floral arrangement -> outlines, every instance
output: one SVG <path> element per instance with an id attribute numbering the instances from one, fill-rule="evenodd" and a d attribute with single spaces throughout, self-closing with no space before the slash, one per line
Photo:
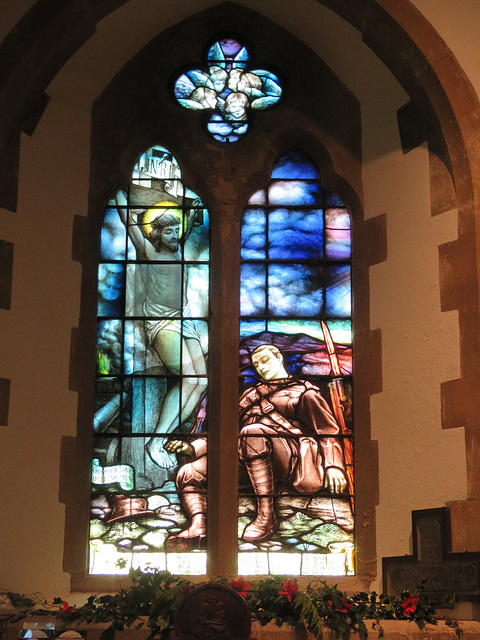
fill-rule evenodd
<path id="1" fill-rule="evenodd" d="M 241 577 L 230 582 L 223 580 L 218 583 L 228 585 L 244 598 L 254 620 L 263 625 L 273 622 L 280 626 L 287 624 L 297 632 L 309 631 L 321 638 L 323 628 L 331 629 L 341 639 L 348 639 L 353 631 L 357 633 L 360 640 L 368 638 L 365 620 L 373 620 L 379 637 L 383 636 L 381 620 L 407 620 L 415 622 L 421 630 L 428 624 L 437 625 L 438 619 L 435 607 L 422 584 L 413 593 L 405 592 L 398 596 L 362 592 L 352 595 L 347 595 L 335 586 L 329 586 L 323 578 L 312 581 L 304 591 L 299 590 L 296 578 L 278 577 L 265 578 L 249 582 Z M 82 622 L 87 623 L 110 622 L 109 626 L 102 632 L 101 640 L 113 640 L 115 633 L 129 627 L 138 628 L 147 625 L 150 630 L 150 639 L 165 640 L 172 636 L 175 614 L 182 597 L 197 585 L 188 580 L 164 571 L 141 572 L 133 569 L 130 573 L 131 585 L 115 594 L 90 596 L 84 605 L 74 608 L 61 598 L 55 598 L 50 606 L 44 601 L 40 606 L 23 598 L 30 606 L 3 622 L 12 622 L 28 615 L 56 615 L 62 626 L 70 626 Z M 459 637 L 462 632 L 456 621 L 446 620 Z"/>

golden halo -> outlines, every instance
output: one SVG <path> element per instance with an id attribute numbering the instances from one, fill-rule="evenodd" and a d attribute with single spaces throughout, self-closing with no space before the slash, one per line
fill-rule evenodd
<path id="1" fill-rule="evenodd" d="M 179 208 L 177 203 L 170 201 L 162 201 L 155 204 L 153 208 L 149 208 L 145 213 L 143 219 L 143 227 L 148 237 L 152 231 L 152 227 L 151 223 L 158 218 L 166 214 L 172 215 L 178 218 L 179 222 L 179 233 L 178 237 L 181 238 L 183 234 L 184 223 L 182 210 Z M 186 227 L 186 220 L 185 225 Z"/>

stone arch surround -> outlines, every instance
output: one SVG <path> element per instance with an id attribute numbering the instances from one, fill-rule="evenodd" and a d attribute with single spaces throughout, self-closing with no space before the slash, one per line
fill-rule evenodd
<path id="1" fill-rule="evenodd" d="M 351 0 L 340 5 L 332 0 L 318 1 L 340 15 L 362 33 L 364 41 L 383 61 L 410 96 L 412 108 L 403 127 L 412 130 L 414 122 L 420 123 L 417 142 L 428 140 L 431 156 L 432 216 L 457 207 L 459 214 L 459 239 L 440 248 L 440 277 L 443 311 L 458 310 L 460 326 L 461 378 L 442 385 L 442 420 L 444 428 L 465 427 L 469 500 L 452 504 L 454 550 L 478 550 L 478 515 L 480 511 L 480 471 L 475 463 L 480 446 L 476 417 L 479 413 L 478 384 L 480 380 L 480 343 L 478 296 L 479 266 L 476 258 L 480 240 L 476 222 L 478 216 L 480 180 L 480 158 L 478 149 L 480 104 L 466 76 L 445 44 L 419 12 L 406 0 Z M 123 4 L 124 0 L 110 0 L 88 3 L 72 0 L 59 13 L 55 1 L 42 0 L 34 5 L 0 47 L 0 68 L 5 79 L 0 91 L 0 109 L 5 116 L 0 125 L 0 154 L 10 159 L 0 177 L 0 204 L 11 211 L 16 209 L 17 174 L 12 158 L 18 158 L 20 132 L 33 133 L 48 101 L 45 89 L 62 66 L 94 32 L 96 23 Z"/>
<path id="2" fill-rule="evenodd" d="M 208 555 L 208 575 L 233 575 L 236 571 L 236 522 L 215 506 L 235 503 L 238 489 L 230 471 L 237 464 L 237 451 L 228 445 L 237 438 L 237 366 L 230 367 L 224 355 L 237 349 L 238 297 L 225 290 L 224 280 L 239 281 L 239 266 L 229 247 L 238 245 L 241 213 L 250 193 L 263 185 L 277 156 L 292 146 L 301 146 L 319 165 L 324 186 L 338 193 L 351 209 L 358 244 L 355 274 L 359 303 L 356 307 L 356 351 L 369 355 L 359 359 L 356 407 L 356 445 L 359 459 L 370 461 L 357 475 L 358 507 L 362 524 L 358 538 L 358 574 L 369 585 L 376 572 L 375 507 L 378 503 L 377 444 L 371 441 L 369 414 L 369 396 L 381 390 L 381 358 L 379 331 L 369 332 L 368 266 L 385 258 L 384 216 L 363 222 L 361 203 L 361 121 L 358 101 L 321 59 L 300 41 L 265 18 L 238 5 L 221 5 L 196 14 L 160 33 L 118 72 L 93 104 L 92 123 L 89 206 L 88 218 L 78 217 L 74 246 L 83 250 L 77 259 L 82 263 L 82 315 L 78 330 L 74 330 L 71 389 L 79 393 L 78 438 L 63 438 L 63 464 L 69 469 L 81 456 L 83 440 L 90 439 L 91 417 L 88 413 L 92 386 L 82 373 L 91 367 L 79 356 L 89 351 L 91 363 L 95 296 L 96 266 L 92 258 L 96 253 L 100 218 L 106 200 L 128 179 L 137 155 L 153 141 L 159 140 L 181 159 L 188 158 L 183 170 L 189 185 L 207 200 L 211 212 L 212 254 L 211 332 L 219 339 L 213 341 L 209 354 L 211 410 L 209 456 L 223 483 L 209 483 L 209 539 L 215 552 Z M 201 127 L 181 109 L 174 109 L 167 86 L 180 61 L 194 59 L 212 33 L 227 33 L 232 24 L 242 33 L 249 33 L 259 60 L 274 59 L 281 70 L 291 97 L 237 146 L 207 144 Z M 64 566 L 72 575 L 72 585 L 78 590 L 109 589 L 111 579 L 100 576 L 84 576 L 85 544 L 79 540 L 77 544 L 65 544 Z M 60 499 L 66 504 L 67 531 L 80 521 L 88 526 L 88 486 L 81 485 Z M 321 114 L 316 107 L 322 98 L 324 102 Z M 376 230 L 378 243 L 370 241 Z M 221 331 L 225 323 L 232 331 Z M 299 70 L 296 60 L 303 62 Z M 338 166 L 341 176 L 333 169 Z"/>

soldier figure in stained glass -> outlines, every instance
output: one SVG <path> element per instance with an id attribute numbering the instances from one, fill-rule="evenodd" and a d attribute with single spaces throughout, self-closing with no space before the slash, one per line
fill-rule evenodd
<path id="1" fill-rule="evenodd" d="M 146 260 L 146 264 L 138 265 L 144 286 L 143 314 L 147 317 L 146 326 L 147 340 L 154 349 L 167 369 L 175 375 L 183 375 L 182 381 L 171 387 L 164 398 L 154 433 L 170 433 L 192 414 L 199 405 L 206 386 L 206 365 L 199 338 L 194 322 L 188 319 L 190 311 L 186 293 L 188 289 L 186 272 L 182 268 L 181 260 L 180 235 L 186 240 L 193 226 L 194 208 L 184 213 L 174 201 L 162 201 L 146 211 L 140 223 L 135 219 L 139 209 L 128 208 L 125 194 L 121 190 L 116 197 L 117 209 L 128 230 L 129 236 L 136 250 L 138 260 Z M 176 463 L 176 458 L 164 449 L 165 438 L 154 437 L 146 444 L 146 449 L 153 461 L 162 468 L 172 468 Z"/>
<path id="2" fill-rule="evenodd" d="M 281 352 L 274 345 L 260 345 L 252 354 L 252 363 L 263 380 L 244 392 L 239 400 L 240 416 L 239 456 L 245 465 L 257 498 L 257 514 L 255 520 L 246 527 L 242 537 L 245 542 L 258 542 L 268 539 L 278 526 L 273 506 L 274 480 L 288 482 L 299 494 L 311 494 L 323 488 L 328 490 L 330 494 L 340 494 L 345 491 L 347 484 L 344 468 L 343 450 L 337 437 L 341 430 L 319 389 L 308 381 L 291 379 L 285 368 Z M 315 435 L 323 436 L 317 439 Z"/>
<path id="3" fill-rule="evenodd" d="M 324 490 L 333 496 L 341 496 L 347 488 L 343 450 L 338 437 L 340 429 L 327 403 L 316 386 L 305 380 L 295 380 L 287 374 L 281 352 L 272 344 L 262 344 L 252 352 L 252 364 L 262 380 L 244 391 L 239 400 L 240 423 L 239 450 L 241 469 L 247 472 L 257 499 L 256 518 L 244 528 L 242 537 L 245 542 L 258 543 L 269 539 L 278 527 L 274 506 L 275 483 L 281 481 L 287 484 L 300 495 L 312 495 Z M 180 468 L 176 482 L 191 524 L 189 528 L 166 540 L 167 549 L 187 549 L 199 543 L 206 535 L 205 523 L 206 505 L 205 491 L 206 441 L 202 437 L 189 444 L 175 439 L 164 446 L 171 452 L 179 452 L 194 456 L 193 460 Z"/>

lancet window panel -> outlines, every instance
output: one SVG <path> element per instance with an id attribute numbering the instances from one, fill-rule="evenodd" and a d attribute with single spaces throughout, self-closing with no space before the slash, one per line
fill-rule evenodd
<path id="1" fill-rule="evenodd" d="M 274 166 L 269 184 L 252 195 L 243 214 L 241 256 L 239 450 L 240 458 L 238 532 L 238 574 L 248 575 L 263 574 L 350 575 L 354 573 L 354 487 L 353 476 L 351 242 L 350 216 L 342 201 L 334 194 L 322 188 L 319 172 L 313 161 L 300 149 L 292 149 L 281 157 Z"/>
<path id="2" fill-rule="evenodd" d="M 206 574 L 206 535 L 200 536 L 191 554 L 180 544 L 168 545 L 189 521 L 183 497 L 176 484 L 178 470 L 191 451 L 191 442 L 207 439 L 207 398 L 209 319 L 209 215 L 200 198 L 183 183 L 178 162 L 168 149 L 156 145 L 141 155 L 133 170 L 130 184 L 116 193 L 105 211 L 101 234 L 101 259 L 98 270 L 98 319 L 90 537 L 89 571 L 93 574 L 127 573 L 130 567 L 152 567 L 177 573 Z M 206 482 L 199 499 L 205 501 Z"/>

